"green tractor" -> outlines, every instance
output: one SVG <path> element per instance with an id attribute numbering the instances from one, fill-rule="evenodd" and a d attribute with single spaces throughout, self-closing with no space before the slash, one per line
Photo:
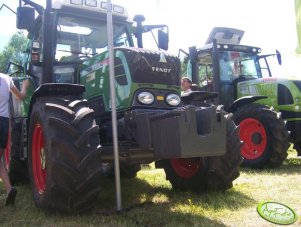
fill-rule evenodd
<path id="1" fill-rule="evenodd" d="M 287 155 L 287 150 L 289 146 L 289 140 L 292 142 L 299 155 L 301 155 L 301 81 L 294 79 L 286 79 L 273 77 L 269 64 L 268 58 L 273 56 L 277 58 L 279 64 L 281 64 L 281 55 L 277 50 L 275 54 L 265 55 L 261 55 L 261 49 L 257 47 L 240 45 L 244 32 L 236 29 L 217 27 L 212 30 L 204 46 L 199 49 L 195 47 L 189 47 L 189 53 L 182 51 L 179 52 L 185 54 L 187 61 L 182 65 L 182 69 L 187 72 L 187 76 L 190 77 L 195 85 L 195 90 L 209 91 L 218 93 L 217 103 L 225 106 L 226 111 L 233 113 L 235 123 L 240 125 L 240 137 L 244 142 L 241 152 L 244 159 L 243 165 L 251 167 L 276 167 L 282 164 Z"/>
<path id="2" fill-rule="evenodd" d="M 11 74 L 17 87 L 26 78 L 32 83 L 25 101 L 19 102 L 12 97 L 11 102 L 11 114 L 10 141 L 5 153 L 11 179 L 16 183 L 30 179 L 34 201 L 37 207 L 65 212 L 84 212 L 93 206 L 100 191 L 101 179 L 106 164 L 112 165 L 114 158 L 111 119 L 111 99 L 109 89 L 109 74 L 107 24 L 107 3 L 98 1 L 57 1 L 53 4 L 48 0 L 45 9 L 30 0 L 23 0 L 17 11 L 17 28 L 28 30 L 29 41 L 23 66 L 13 65 L 17 70 Z M 212 97 L 212 92 L 198 92 L 180 99 L 180 59 L 166 52 L 168 45 L 168 29 L 166 25 L 142 25 L 143 16 L 135 16 L 136 27 L 129 19 L 125 8 L 112 4 L 114 56 L 119 149 L 121 171 L 133 177 L 139 169 L 140 164 L 156 162 L 156 167 L 163 168 L 174 189 L 189 190 L 219 189 L 226 190 L 232 187 L 232 181 L 239 176 L 238 168 L 241 162 L 240 150 L 241 144 L 238 134 L 238 129 L 232 119 L 232 115 L 224 111 L 222 106 L 207 104 L 205 100 Z M 145 32 L 157 31 L 159 52 L 143 49 L 142 37 Z M 134 48 L 134 41 L 138 42 L 138 48 Z"/>

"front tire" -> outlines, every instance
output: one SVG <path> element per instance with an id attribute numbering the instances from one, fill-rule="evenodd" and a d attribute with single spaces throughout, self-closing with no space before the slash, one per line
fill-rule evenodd
<path id="1" fill-rule="evenodd" d="M 92 208 L 96 201 L 97 196 L 100 190 L 101 168 L 100 149 L 98 131 L 98 127 L 95 123 L 93 116 L 93 110 L 89 109 L 87 101 L 83 100 L 76 100 L 76 98 L 60 97 L 47 98 L 38 98 L 33 107 L 29 124 L 29 172 L 32 188 L 33 198 L 37 207 L 42 208 L 48 211 L 58 211 L 70 213 L 80 213 Z"/>
<path id="2" fill-rule="evenodd" d="M 232 119 L 232 114 L 227 115 L 227 148 L 226 153 L 222 156 L 217 156 L 201 158 L 188 158 L 180 159 L 162 160 L 161 164 L 164 169 L 166 175 L 166 179 L 171 182 L 173 189 L 198 191 L 211 190 L 226 190 L 232 188 L 232 183 L 239 175 L 239 169 L 242 159 L 240 154 L 241 142 L 238 135 L 239 130 L 234 123 Z"/>
<path id="3" fill-rule="evenodd" d="M 234 120 L 237 125 L 240 125 L 240 137 L 244 144 L 241 150 L 241 154 L 244 159 L 243 166 L 259 168 L 268 167 L 276 167 L 281 165 L 287 156 L 287 152 L 289 145 L 289 135 L 285 123 L 275 111 L 267 106 L 258 104 L 251 104 L 241 107 L 234 115 Z"/>

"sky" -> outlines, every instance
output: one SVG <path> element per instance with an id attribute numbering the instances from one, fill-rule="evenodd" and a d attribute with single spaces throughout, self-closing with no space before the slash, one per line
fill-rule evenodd
<path id="1" fill-rule="evenodd" d="M 297 38 L 294 8 L 294 0 L 193 0 L 177 1 L 173 0 L 110 0 L 114 3 L 124 6 L 127 10 L 132 18 L 137 14 L 143 14 L 146 19 L 145 24 L 167 24 L 169 27 L 169 51 L 177 55 L 179 48 L 187 50 L 189 46 L 194 46 L 201 47 L 204 43 L 213 27 L 230 27 L 244 30 L 245 34 L 241 44 L 261 47 L 264 53 L 274 53 L 276 49 L 281 52 L 283 63 L 281 67 L 276 67 L 275 72 L 276 76 L 294 76 L 301 79 L 301 56 L 295 55 L 295 49 L 297 45 Z M 15 15 L 5 8 L 0 13 L 0 51 L 7 42 L 10 36 L 16 31 L 15 26 Z M 10 6 L 15 10 L 19 0 L 0 0 L 0 6 L 4 3 Z M 45 2 L 45 0 L 35 0 L 35 2 Z"/>

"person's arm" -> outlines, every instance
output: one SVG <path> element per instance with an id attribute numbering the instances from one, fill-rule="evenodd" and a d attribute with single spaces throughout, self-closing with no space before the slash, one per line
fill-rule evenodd
<path id="1" fill-rule="evenodd" d="M 28 80 L 24 80 L 22 84 L 22 90 L 21 92 L 14 86 L 11 87 L 11 91 L 16 98 L 20 100 L 22 100 L 26 97 L 27 91 L 28 86 L 29 88 L 29 82 Z"/>

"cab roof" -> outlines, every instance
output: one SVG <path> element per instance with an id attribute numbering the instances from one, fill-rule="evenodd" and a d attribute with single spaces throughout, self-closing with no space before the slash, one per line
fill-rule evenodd
<path id="1" fill-rule="evenodd" d="M 244 31 L 242 30 L 232 28 L 224 27 L 214 27 L 210 33 L 205 43 L 205 45 L 210 44 L 214 41 L 212 40 L 215 39 L 217 40 L 217 43 L 234 44 L 240 44 L 240 42 L 244 34 Z"/>

